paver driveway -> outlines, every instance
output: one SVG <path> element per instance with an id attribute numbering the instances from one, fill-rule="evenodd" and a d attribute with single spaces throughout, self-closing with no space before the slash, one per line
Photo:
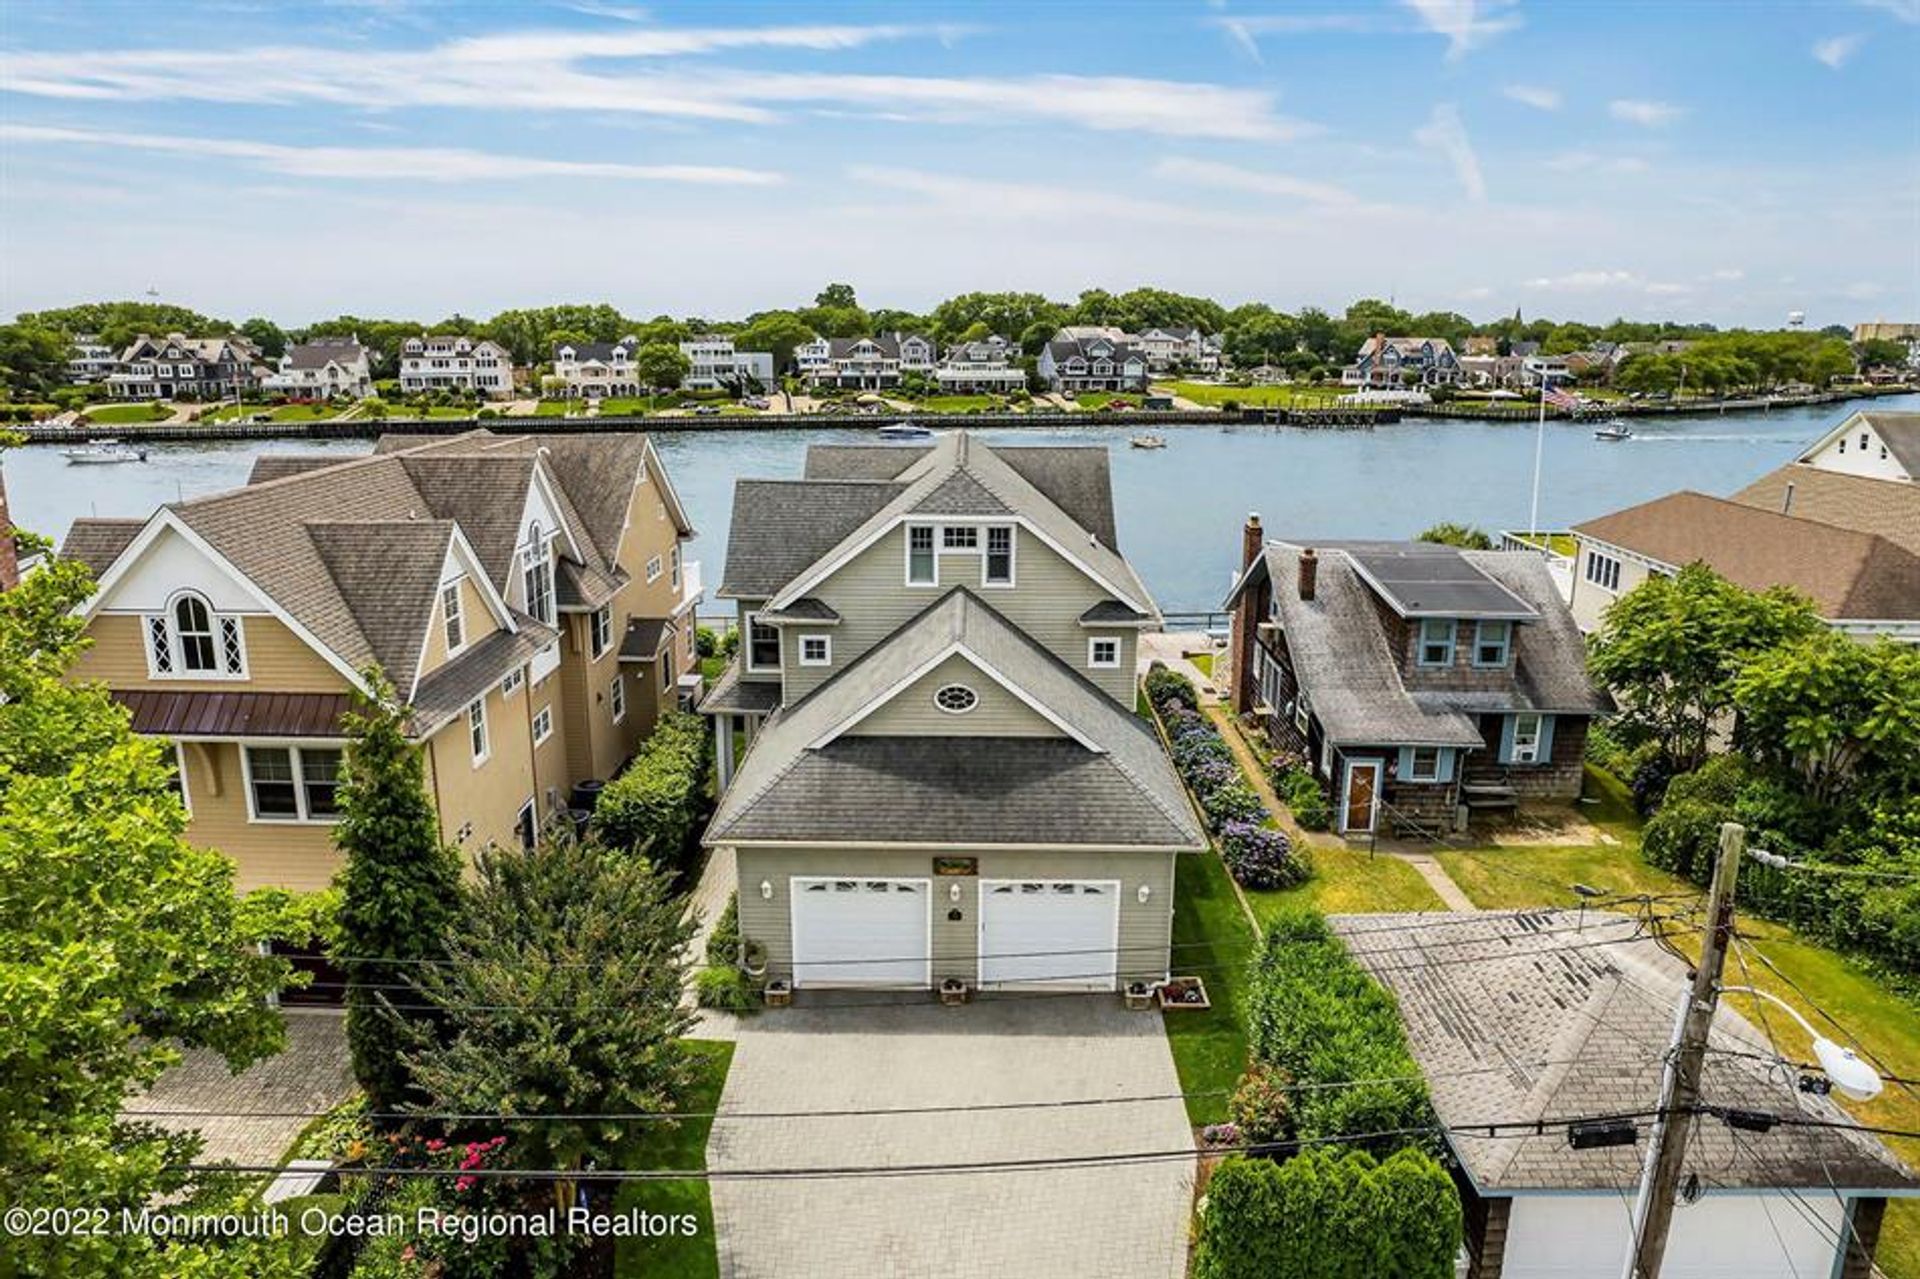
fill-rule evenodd
<path id="1" fill-rule="evenodd" d="M 944 1008 L 920 996 L 877 1007 L 875 994 L 806 994 L 806 1005 L 741 1021 L 735 1056 L 709 1146 L 709 1169 L 729 1170 L 969 1163 L 1186 1149 L 1192 1141 L 1181 1101 L 922 1114 L 823 1113 L 1177 1094 L 1179 1085 L 1158 1013 L 1127 1013 L 1116 997 L 989 997 L 964 1008 Z M 1178 1160 L 1090 1167 L 794 1180 L 715 1179 L 712 1189 L 723 1278 L 980 1276 L 984 1279 L 1178 1279 L 1183 1272 L 1194 1163 Z M 805 1112 L 800 1118 L 748 1118 L 766 1111 Z"/>

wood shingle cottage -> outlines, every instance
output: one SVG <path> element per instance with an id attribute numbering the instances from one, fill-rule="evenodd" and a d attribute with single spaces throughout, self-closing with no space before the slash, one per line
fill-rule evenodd
<path id="1" fill-rule="evenodd" d="M 1205 848 L 1204 833 L 1154 732 L 1133 710 L 1138 632 L 1158 621 L 1154 602 L 1115 544 L 1107 452 L 1089 447 L 993 447 L 956 432 L 927 447 L 813 446 L 803 480 L 738 483 L 722 595 L 738 600 L 743 638 L 739 658 L 700 707 L 714 718 L 725 790 L 705 841 L 736 853 L 741 932 L 767 946 L 770 976 L 805 986 L 926 987 L 952 977 L 981 986 L 1030 985 L 1102 989 L 1168 975 L 1175 856 Z M 744 759 L 733 756 L 736 734 L 751 740 Z"/>
<path id="2" fill-rule="evenodd" d="M 377 662 L 411 711 L 411 733 L 424 750 L 428 785 L 445 837 L 465 848 L 529 838 L 583 780 L 609 777 L 637 747 L 693 660 L 691 610 L 698 594 L 680 548 L 693 532 L 646 436 L 515 436 L 478 431 L 448 438 L 384 437 L 371 457 L 261 456 L 246 488 L 164 506 L 146 520 L 76 520 L 61 553 L 92 565 L 100 584 L 85 613 L 91 643 L 73 675 L 102 682 L 130 713 L 135 731 L 173 743 L 193 842 L 218 848 L 236 861 L 238 887 L 323 888 L 340 861 L 331 841 L 346 714 L 368 664 Z"/>
<path id="3" fill-rule="evenodd" d="M 1455 829 L 1462 809 L 1506 808 L 1531 799 L 1572 799 L 1579 794 L 1587 728 L 1593 717 L 1611 712 L 1611 701 L 1587 678 L 1582 637 L 1540 557 L 1524 552 L 1469 551 L 1423 542 L 1345 541 L 1263 541 L 1257 515 L 1245 529 L 1245 567 L 1226 604 L 1233 613 L 1232 703 L 1237 713 L 1255 715 L 1273 742 L 1298 753 L 1331 790 L 1336 830 L 1346 833 L 1385 831 L 1430 837 Z"/>

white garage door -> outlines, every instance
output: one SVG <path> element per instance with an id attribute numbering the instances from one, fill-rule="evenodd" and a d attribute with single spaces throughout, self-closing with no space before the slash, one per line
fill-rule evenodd
<path id="1" fill-rule="evenodd" d="M 980 985 L 1026 984 L 1110 990 L 1117 986 L 1119 882 L 1115 881 L 1018 881 L 982 880 L 980 886 Z"/>
<path id="2" fill-rule="evenodd" d="M 922 879 L 849 879 L 795 877 L 790 880 L 795 987 L 864 985 L 925 987 L 931 984 L 929 881 Z"/>

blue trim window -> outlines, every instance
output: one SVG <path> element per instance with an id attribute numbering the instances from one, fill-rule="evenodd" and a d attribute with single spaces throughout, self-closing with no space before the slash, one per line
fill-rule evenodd
<path id="1" fill-rule="evenodd" d="M 1510 653 L 1513 623 L 1505 620 L 1481 620 L 1477 626 L 1474 662 L 1475 667 L 1492 668 L 1504 667 L 1507 663 Z"/>
<path id="2" fill-rule="evenodd" d="M 1440 780 L 1442 752 L 1439 747 L 1415 747 L 1410 750 L 1410 757 L 1406 780 L 1410 782 L 1434 782 Z"/>
<path id="3" fill-rule="evenodd" d="M 1425 618 L 1421 620 L 1419 640 L 1418 664 L 1423 667 L 1443 667 L 1452 665 L 1454 657 L 1456 625 L 1454 619 Z"/>

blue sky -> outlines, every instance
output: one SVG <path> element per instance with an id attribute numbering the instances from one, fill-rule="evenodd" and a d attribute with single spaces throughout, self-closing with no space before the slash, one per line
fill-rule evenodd
<path id="1" fill-rule="evenodd" d="M 427 317 L 557 301 L 609 300 L 629 313 L 726 317 L 807 300 L 828 279 L 853 281 L 865 303 L 918 308 L 965 289 L 1031 288 L 1068 299 L 1084 287 L 1149 284 L 1289 308 L 1386 295 L 1409 307 L 1606 319 L 1619 313 L 1777 326 L 1794 309 L 1816 324 L 1920 314 L 1920 0 L 1839 0 L 1818 4 L 1595 0 L 1397 0 L 839 4 L 455 3 L 451 0 L 62 4 L 12 0 L 0 15 L 0 313 L 144 292 L 225 316 L 265 314 L 289 324 L 341 313 Z"/>

